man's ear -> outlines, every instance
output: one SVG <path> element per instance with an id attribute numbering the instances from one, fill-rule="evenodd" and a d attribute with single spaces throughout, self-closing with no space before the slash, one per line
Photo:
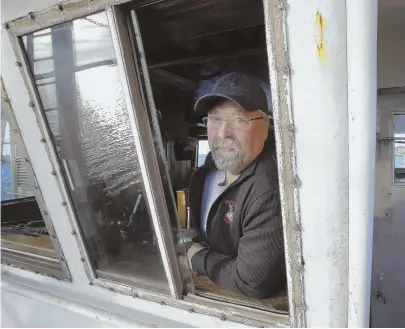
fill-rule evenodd
<path id="1" fill-rule="evenodd" d="M 270 128 L 269 126 L 270 122 L 266 122 L 266 124 L 263 130 L 263 142 L 265 142 L 267 140 Z"/>
<path id="2" fill-rule="evenodd" d="M 267 121 L 261 120 L 260 124 L 257 127 L 257 131 L 256 133 L 261 142 L 265 142 L 268 136 L 269 132 L 269 122 Z"/>
<path id="3" fill-rule="evenodd" d="M 270 119 L 264 111 L 262 111 L 265 117 L 263 121 L 264 121 L 264 126 L 265 128 L 263 132 L 264 142 L 267 139 L 269 131 L 270 131 L 274 128 L 273 127 L 272 123 Z"/>

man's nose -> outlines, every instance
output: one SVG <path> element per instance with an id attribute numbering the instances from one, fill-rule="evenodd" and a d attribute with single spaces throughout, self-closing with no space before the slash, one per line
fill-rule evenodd
<path id="1" fill-rule="evenodd" d="M 222 121 L 218 131 L 218 137 L 224 139 L 230 137 L 232 133 L 230 129 L 229 130 L 229 125 L 227 121 Z"/>

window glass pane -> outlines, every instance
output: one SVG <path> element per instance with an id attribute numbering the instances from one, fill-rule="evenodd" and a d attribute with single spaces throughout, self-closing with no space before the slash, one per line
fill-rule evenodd
<path id="1" fill-rule="evenodd" d="M 36 83 L 74 207 L 93 264 L 99 277 L 142 287 L 164 293 L 170 293 L 149 210 L 128 113 L 125 103 L 106 15 L 104 12 L 50 28 L 50 38 L 33 38 L 33 49 L 52 49 L 53 79 L 37 79 Z M 35 50 L 32 54 L 26 47 L 31 63 L 35 62 Z M 33 65 L 34 75 L 37 67 Z M 37 46 L 36 42 L 44 43 Z"/>
<path id="2" fill-rule="evenodd" d="M 59 258 L 54 251 L 52 241 L 50 237 L 34 194 L 33 183 L 28 173 L 27 163 L 24 159 L 20 136 L 8 109 L 2 101 L 1 116 L 1 246 L 3 250 L 7 249 L 20 252 L 27 254 L 32 254 L 55 259 Z"/>
<path id="3" fill-rule="evenodd" d="M 37 32 L 33 34 L 27 35 L 26 38 L 27 48 L 33 51 L 34 56 L 31 60 L 35 60 L 35 62 L 48 57 L 52 57 L 53 54 L 51 42 L 51 28 L 43 31 Z"/>
<path id="4" fill-rule="evenodd" d="M 199 167 L 203 165 L 207 156 L 209 152 L 209 148 L 208 141 L 206 140 L 200 140 L 198 146 L 198 159 L 197 166 Z"/>
<path id="5" fill-rule="evenodd" d="M 395 137 L 394 146 L 394 181 L 397 183 L 405 183 L 405 115 L 394 115 L 394 139 Z"/>

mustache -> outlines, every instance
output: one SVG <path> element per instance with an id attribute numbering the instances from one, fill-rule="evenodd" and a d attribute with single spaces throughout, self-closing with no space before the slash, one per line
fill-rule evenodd
<path id="1" fill-rule="evenodd" d="M 241 147 L 240 143 L 236 140 L 228 138 L 226 139 L 221 139 L 217 138 L 213 140 L 211 147 L 211 149 L 217 149 L 221 147 L 231 148 L 235 149 L 239 149 Z"/>

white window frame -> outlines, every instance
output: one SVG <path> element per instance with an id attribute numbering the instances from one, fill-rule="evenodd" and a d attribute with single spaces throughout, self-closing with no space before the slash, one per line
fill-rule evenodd
<path id="1" fill-rule="evenodd" d="M 161 182 L 152 174 L 157 172 L 156 157 L 152 148 L 148 148 L 134 135 L 138 150 L 142 150 L 141 155 L 142 172 L 148 192 L 148 200 L 153 209 L 152 215 L 172 294 L 172 298 L 140 289 L 109 282 L 95 278 L 95 274 L 85 247 L 67 190 L 67 188 L 46 123 L 45 116 L 29 67 L 23 46 L 19 37 L 48 27 L 107 10 L 119 68 L 124 84 L 124 92 L 132 126 L 140 128 L 136 121 L 138 117 L 148 119 L 144 109 L 136 105 L 141 99 L 133 99 L 133 89 L 136 84 L 135 77 L 128 72 L 131 68 L 128 64 L 129 49 L 125 49 L 120 41 L 123 29 L 123 19 L 119 8 L 115 6 L 125 3 L 131 0 L 80 0 L 53 6 L 39 12 L 29 14 L 21 18 L 5 23 L 4 27 L 8 32 L 18 65 L 31 99 L 30 105 L 35 114 L 50 164 L 55 168 L 52 172 L 56 179 L 62 200 L 61 204 L 66 212 L 65 217 L 69 218 L 72 236 L 66 238 L 62 246 L 66 248 L 73 235 L 78 247 L 71 252 L 68 261 L 77 264 L 78 260 L 73 258 L 80 254 L 80 263 L 84 266 L 85 275 L 81 274 L 82 268 L 75 269 L 75 273 L 80 281 L 103 286 L 109 290 L 185 309 L 191 312 L 201 313 L 252 325 L 252 317 L 260 323 L 276 325 L 290 325 L 296 327 L 304 327 L 306 322 L 305 316 L 306 310 L 304 295 L 304 265 L 302 259 L 301 225 L 299 211 L 299 199 L 298 195 L 299 181 L 296 174 L 294 127 L 291 111 L 290 80 L 290 69 L 286 36 L 286 9 L 283 1 L 273 0 L 263 0 L 268 54 L 277 149 L 286 259 L 289 305 L 289 317 L 242 307 L 234 306 L 228 313 L 222 310 L 225 304 L 193 296 L 201 305 L 181 300 L 182 283 L 179 279 L 179 271 L 167 269 L 174 260 L 173 252 L 166 206 Z M 151 137 L 150 125 L 144 125 L 146 140 Z M 140 1 L 140 6 L 154 1 Z M 163 216 L 164 220 L 158 220 L 157 216 Z M 137 114 L 132 113 L 131 107 Z"/>
<path id="2" fill-rule="evenodd" d="M 53 250 L 56 256 L 56 259 L 37 255 L 27 252 L 18 251 L 11 248 L 1 247 L 2 264 L 17 266 L 33 272 L 67 281 L 71 281 L 71 276 L 61 247 L 54 227 L 45 203 L 39 186 L 38 186 L 36 177 L 32 168 L 30 159 L 26 150 L 26 147 L 17 122 L 9 99 L 7 95 L 3 81 L 1 81 L 1 94 L 2 102 L 6 108 L 4 110 L 8 112 L 10 131 L 13 136 L 13 140 L 15 143 L 19 152 L 19 155 L 24 162 L 23 165 L 33 189 L 33 193 L 48 231 L 49 236 L 52 242 Z"/>

